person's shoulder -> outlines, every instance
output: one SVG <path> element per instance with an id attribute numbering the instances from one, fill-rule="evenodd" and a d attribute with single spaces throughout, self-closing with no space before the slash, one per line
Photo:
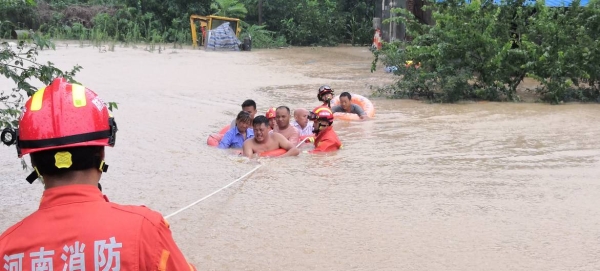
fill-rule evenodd
<path id="1" fill-rule="evenodd" d="M 157 226 L 164 222 L 164 217 L 160 213 L 142 205 L 141 206 L 129 205 L 123 205 L 112 203 L 111 204 L 112 209 L 119 212 L 123 212 L 132 216 L 136 216 L 144 221 L 148 222 L 156 226 Z"/>
<path id="2" fill-rule="evenodd" d="M 0 235 L 0 243 L 4 242 L 2 241 L 4 240 L 14 232 L 22 225 L 23 225 L 24 220 L 28 218 L 26 218 L 22 220 L 10 227 Z"/>
<path id="3" fill-rule="evenodd" d="M 278 142 L 282 142 L 280 141 L 286 140 L 287 142 L 287 138 L 285 136 L 278 132 L 275 132 L 270 134 L 271 138 L 277 141 Z"/>
<path id="4" fill-rule="evenodd" d="M 254 144 L 254 135 L 253 133 L 252 138 L 249 138 L 243 142 L 242 146 L 253 146 Z"/>
<path id="5" fill-rule="evenodd" d="M 352 111 L 356 113 L 357 114 L 359 114 L 364 115 L 365 113 L 364 109 L 360 106 L 356 104 L 352 104 Z"/>
<path id="6" fill-rule="evenodd" d="M 234 134 L 232 135 L 236 134 L 237 131 L 235 130 L 237 130 L 235 126 L 233 127 L 232 127 L 224 134 L 226 135 L 230 135 Z"/>

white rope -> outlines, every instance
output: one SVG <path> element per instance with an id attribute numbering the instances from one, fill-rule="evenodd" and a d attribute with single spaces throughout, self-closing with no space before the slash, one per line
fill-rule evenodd
<path id="1" fill-rule="evenodd" d="M 167 219 L 191 207 L 214 195 L 215 194 L 225 189 L 248 176 L 262 166 L 262 164 L 257 166 L 253 169 L 227 185 L 202 198 L 178 210 L 173 213 L 166 216 L 165 215 L 165 219 Z M 296 148 L 297 148 L 306 141 L 304 139 L 297 144 Z"/>
<path id="2" fill-rule="evenodd" d="M 248 176 L 262 166 L 262 164 L 257 166 L 253 169 L 239 178 L 235 180 L 227 185 L 200 199 L 180 209 L 173 213 L 166 216 L 165 215 L 165 219 L 167 219 L 191 207 L 210 197 L 219 192 L 225 189 Z"/>

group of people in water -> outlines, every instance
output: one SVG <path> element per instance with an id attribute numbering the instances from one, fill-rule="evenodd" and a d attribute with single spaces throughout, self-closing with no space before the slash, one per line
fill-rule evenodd
<path id="1" fill-rule="evenodd" d="M 63 266 L 101 270 L 164 270 L 197 270 L 187 260 L 174 241 L 167 220 L 159 213 L 142 206 L 120 205 L 108 201 L 99 182 L 102 175 L 109 168 L 105 161 L 105 147 L 114 147 L 116 142 L 117 124 L 107 107 L 96 93 L 82 85 L 68 82 L 65 78 L 56 78 L 51 84 L 40 89 L 28 99 L 23 109 L 17 129 L 5 128 L 0 134 L 0 141 L 6 145 L 15 145 L 18 156 L 30 155 L 33 170 L 26 180 L 31 184 L 38 178 L 45 186 L 38 210 L 0 235 L 0 255 L 4 255 L 4 270 L 57 270 Z M 256 116 L 256 103 L 251 100 L 244 101 L 241 111 L 221 139 L 219 148 L 241 148 L 245 156 L 251 157 L 257 154 L 279 150 L 282 156 L 299 155 L 298 144 L 306 141 L 313 142 L 316 147 L 310 152 L 327 152 L 341 148 L 342 144 L 333 129 L 334 112 L 339 109 L 330 107 L 334 91 L 326 85 L 319 89 L 318 98 L 324 104 L 311 111 L 304 109 L 294 109 L 294 121 L 290 123 L 290 109 L 285 106 L 269 109 L 265 115 Z M 350 103 L 352 97 L 342 93 L 348 100 L 340 104 L 343 112 L 361 112 Z M 61 255 L 62 262 L 56 255 L 62 251 L 71 256 Z M 92 250 L 82 251 L 86 247 L 94 246 Z"/>
<path id="2" fill-rule="evenodd" d="M 317 98 L 324 103 L 310 111 L 303 108 L 293 110 L 294 121 L 290 121 L 292 112 L 288 106 L 281 106 L 268 109 L 265 115 L 256 116 L 257 110 L 256 102 L 248 99 L 241 104 L 242 110 L 232 122 L 229 129 L 222 137 L 218 147 L 222 149 L 234 148 L 242 150 L 242 155 L 251 158 L 271 151 L 282 150 L 281 157 L 298 155 L 300 152 L 298 148 L 303 142 L 312 142 L 315 148 L 307 152 L 312 153 L 335 151 L 342 148 L 342 144 L 333 128 L 334 112 L 357 114 L 360 119 L 366 119 L 367 115 L 361 107 L 352 103 L 352 97 L 350 93 L 346 92 L 341 93 L 339 99 L 339 105 L 331 106 L 331 102 L 334 96 L 334 90 L 326 85 L 319 87 Z"/>

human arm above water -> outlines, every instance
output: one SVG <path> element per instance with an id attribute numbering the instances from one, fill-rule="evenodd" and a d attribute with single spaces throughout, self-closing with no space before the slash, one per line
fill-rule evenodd
<path id="1" fill-rule="evenodd" d="M 231 130 L 224 134 L 218 146 L 219 149 L 226 149 L 230 148 L 233 142 L 233 139 L 235 135 L 235 133 L 230 132 Z"/>
<path id="2" fill-rule="evenodd" d="M 286 150 L 288 151 L 284 154 L 279 157 L 294 156 L 295 156 L 299 155 L 299 151 L 294 144 L 293 144 L 282 135 L 277 133 L 273 133 L 274 138 L 279 144 L 279 148 L 281 148 Z"/>
<path id="3" fill-rule="evenodd" d="M 247 157 L 252 159 L 254 152 L 252 148 L 252 143 L 253 145 L 252 139 L 248 139 L 250 140 L 246 140 L 243 145 L 243 150 L 242 154 Z"/>
<path id="4" fill-rule="evenodd" d="M 334 141 L 326 139 L 321 141 L 320 141 L 317 146 L 312 150 L 308 152 L 310 153 L 322 153 L 327 152 L 334 151 L 339 149 Z"/>
<path id="5" fill-rule="evenodd" d="M 360 118 L 360 119 L 364 120 L 364 119 L 368 118 L 368 117 L 365 111 L 359 106 L 355 104 L 353 104 L 352 107 L 352 113 L 353 113 L 357 114 Z"/>
<path id="6" fill-rule="evenodd" d="M 298 145 L 299 139 L 299 134 L 298 130 L 294 127 L 293 131 L 294 131 L 290 137 L 289 139 L 290 143 L 294 144 L 294 147 L 297 143 Z"/>

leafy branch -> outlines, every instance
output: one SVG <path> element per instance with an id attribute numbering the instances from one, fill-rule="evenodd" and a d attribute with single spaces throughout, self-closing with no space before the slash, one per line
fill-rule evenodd
<path id="1" fill-rule="evenodd" d="M 62 77 L 72 83 L 78 83 L 75 79 L 75 75 L 83 68 L 79 65 L 76 65 L 69 70 L 64 71 L 58 68 L 52 62 L 40 63 L 36 60 L 40 50 L 47 48 L 55 49 L 54 44 L 46 38 L 36 33 L 32 33 L 31 39 L 27 40 L 22 40 L 17 43 L 0 42 L 0 74 L 14 82 L 15 87 L 11 89 L 0 88 L 0 128 L 9 127 L 16 127 L 21 113 L 21 109 L 27 97 L 31 96 L 39 89 L 33 85 L 38 81 L 45 85 L 50 84 L 56 77 Z M 107 105 L 110 111 L 114 109 L 118 109 L 117 103 L 108 101 Z"/>

